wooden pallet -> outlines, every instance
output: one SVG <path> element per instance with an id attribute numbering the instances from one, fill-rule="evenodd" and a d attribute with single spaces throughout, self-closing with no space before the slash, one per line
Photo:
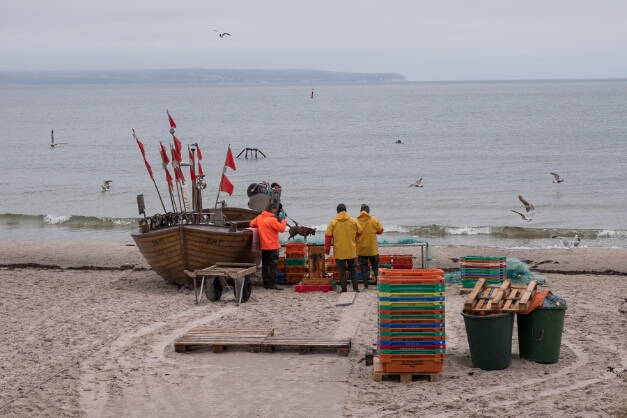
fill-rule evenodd
<path id="1" fill-rule="evenodd" d="M 314 349 L 335 349 L 339 355 L 348 356 L 351 346 L 351 338 L 345 338 L 337 339 L 333 338 L 321 339 L 274 337 L 274 329 L 238 329 L 232 330 L 197 328 L 191 330 L 176 340 L 174 344 L 175 352 L 183 353 L 194 348 L 211 347 L 214 353 L 222 353 L 228 347 L 248 347 L 250 351 L 255 353 L 262 352 L 272 353 L 275 348 L 298 348 L 300 355 L 309 353 Z"/>
<path id="2" fill-rule="evenodd" d="M 378 356 L 373 358 L 374 381 L 380 382 L 384 380 L 384 377 L 395 376 L 399 377 L 401 383 L 408 383 L 412 382 L 414 376 L 423 376 L 428 377 L 430 382 L 435 382 L 439 381 L 439 373 L 419 373 L 413 372 L 409 373 L 387 372 L 383 372 Z"/>
<path id="3" fill-rule="evenodd" d="M 537 281 L 533 280 L 527 285 L 519 285 L 511 284 L 511 280 L 505 280 L 502 284 L 490 285 L 485 285 L 486 279 L 478 279 L 477 283 L 468 296 L 464 304 L 464 313 L 485 314 L 507 312 L 522 313 L 526 313 L 537 290 Z"/>
<path id="4" fill-rule="evenodd" d="M 343 356 L 348 356 L 351 346 L 351 338 L 325 338 L 321 339 L 303 338 L 275 337 L 267 337 L 261 345 L 261 352 L 271 353 L 278 348 L 298 348 L 299 354 L 309 354 L 312 350 L 329 349 L 337 350 L 337 354 Z"/>
<path id="5" fill-rule="evenodd" d="M 214 353 L 222 353 L 226 347 L 249 347 L 251 352 L 259 352 L 261 349 L 261 343 L 268 337 L 274 334 L 274 329 L 218 329 L 196 328 L 189 331 L 175 341 L 174 345 L 175 351 L 180 353 L 188 351 L 194 348 L 211 347 Z"/>

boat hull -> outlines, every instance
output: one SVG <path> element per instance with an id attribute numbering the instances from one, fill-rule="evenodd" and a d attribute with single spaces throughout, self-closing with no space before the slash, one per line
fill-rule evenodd
<path id="1" fill-rule="evenodd" d="M 228 228 L 209 225 L 180 225 L 161 228 L 144 233 L 138 229 L 131 233 L 132 237 L 141 253 L 154 271 L 167 281 L 176 284 L 190 286 L 189 278 L 184 274 L 184 270 L 198 270 L 214 265 L 219 262 L 253 263 L 259 265 L 261 258 L 261 251 L 252 251 L 252 230 L 238 229 L 232 233 Z"/>

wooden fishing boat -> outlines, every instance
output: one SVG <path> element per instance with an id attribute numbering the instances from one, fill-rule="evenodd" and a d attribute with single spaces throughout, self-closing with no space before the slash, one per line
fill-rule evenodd
<path id="1" fill-rule="evenodd" d="M 261 251 L 253 251 L 253 231 L 248 229 L 250 221 L 256 216 L 258 212 L 242 208 L 224 208 L 223 213 L 226 218 L 223 226 L 211 223 L 214 213 L 205 211 L 201 217 L 195 216 L 202 221 L 195 223 L 189 220 L 193 217 L 178 216 L 181 222 L 166 222 L 172 225 L 160 226 L 145 228 L 139 228 L 130 234 L 141 253 L 153 270 L 168 282 L 189 286 L 189 278 L 184 274 L 184 270 L 194 271 L 208 267 L 220 262 L 253 263 L 259 265 L 261 258 Z"/>
<path id="2" fill-rule="evenodd" d="M 273 192 L 254 199 L 257 205 L 248 206 L 254 209 L 228 207 L 224 201 L 218 202 L 219 193 L 223 191 L 221 182 L 214 208 L 203 208 L 201 191 L 207 188 L 199 161 L 201 156 L 198 144 L 190 144 L 188 148 L 190 156 L 191 188 L 191 203 L 180 168 L 181 164 L 180 149 L 175 153 L 175 147 L 171 147 L 173 168 L 176 178 L 176 189 L 179 199 L 178 210 L 173 189 L 172 179 L 167 168 L 169 161 L 165 147 L 161 143 L 161 156 L 169 186 L 169 196 L 174 212 L 146 217 L 143 195 L 137 195 L 139 214 L 144 216 L 139 222 L 139 228 L 130 234 L 140 251 L 153 270 L 168 282 L 189 286 L 190 282 L 184 271 L 196 271 L 212 266 L 219 262 L 228 263 L 252 263 L 259 266 L 261 259 L 261 251 L 257 248 L 253 248 L 253 230 L 249 229 L 250 221 L 255 218 L 270 200 L 280 201 L 280 192 Z M 166 211 L 165 205 L 153 176 L 151 167 L 146 160 L 144 148 L 133 130 L 133 136 L 136 140 L 144 158 L 146 166 L 157 191 L 162 207 Z M 222 173 L 223 179 L 227 167 L 236 169 L 229 146 Z M 174 135 L 175 124 L 168 112 L 173 139 L 176 146 L 178 140 Z M 179 173 L 182 180 L 179 184 Z"/>

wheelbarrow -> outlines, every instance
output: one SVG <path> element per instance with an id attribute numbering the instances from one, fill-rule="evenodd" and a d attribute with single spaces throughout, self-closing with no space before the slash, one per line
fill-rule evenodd
<path id="1" fill-rule="evenodd" d="M 256 264 L 244 263 L 216 263 L 215 265 L 199 270 L 192 272 L 185 270 L 184 273 L 192 280 L 197 304 L 202 300 L 203 295 L 206 295 L 207 299 L 212 302 L 221 299 L 225 287 L 232 293 L 238 306 L 243 302 L 249 301 L 252 289 L 250 274 L 256 272 L 257 268 Z M 201 279 L 199 288 L 196 281 L 199 277 Z"/>

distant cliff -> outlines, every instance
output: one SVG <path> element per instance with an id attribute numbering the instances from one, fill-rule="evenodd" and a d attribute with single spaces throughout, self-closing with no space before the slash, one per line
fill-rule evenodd
<path id="1" fill-rule="evenodd" d="M 0 72 L 0 84 L 137 84 L 166 84 L 189 83 L 248 83 L 281 82 L 379 82 L 406 81 L 404 75 L 392 73 L 352 73 L 310 70 L 245 70 L 223 69 L 175 69 L 171 70 L 141 70 L 81 71 Z"/>

